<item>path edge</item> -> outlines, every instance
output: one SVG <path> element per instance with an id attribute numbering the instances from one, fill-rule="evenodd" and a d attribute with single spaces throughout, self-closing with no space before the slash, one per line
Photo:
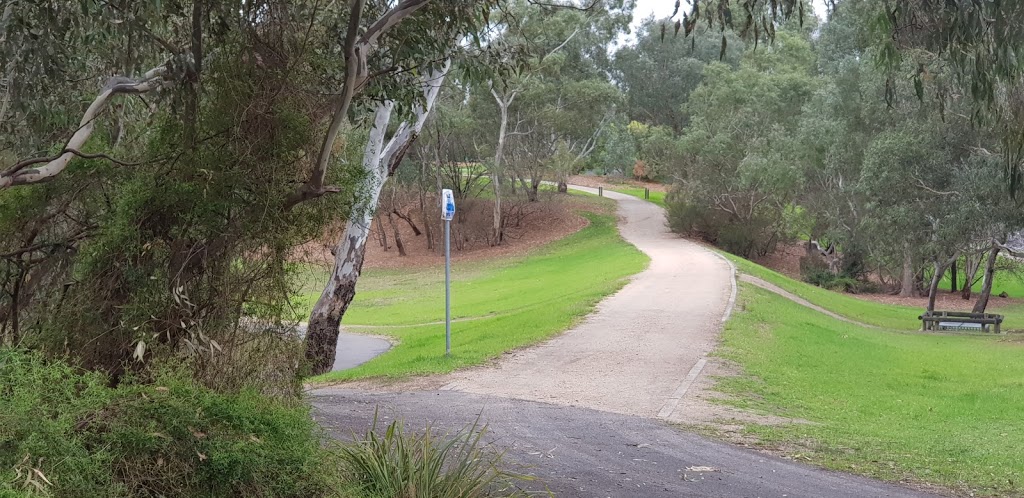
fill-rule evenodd
<path id="1" fill-rule="evenodd" d="M 667 420 L 671 419 L 680 402 L 685 395 L 704 369 L 707 362 L 707 357 L 700 358 L 676 390 L 663 406 L 657 415 L 657 419 Z M 730 296 L 727 302 L 721 321 L 722 327 L 728 321 L 735 306 L 738 291 L 737 272 L 736 268 L 733 262 L 716 251 L 705 248 L 703 248 L 725 262 L 728 266 L 730 270 L 730 283 L 731 287 Z"/>

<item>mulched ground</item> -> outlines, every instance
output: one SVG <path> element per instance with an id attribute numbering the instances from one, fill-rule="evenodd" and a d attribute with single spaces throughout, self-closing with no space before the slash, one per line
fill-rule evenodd
<path id="1" fill-rule="evenodd" d="M 535 248 L 570 235 L 587 226 L 588 220 L 579 214 L 582 210 L 596 211 L 610 214 L 614 212 L 614 205 L 603 205 L 579 198 L 556 194 L 551 194 L 539 202 L 525 204 L 524 210 L 529 213 L 520 220 L 519 225 L 506 228 L 506 237 L 501 246 L 491 246 L 482 239 L 482 234 L 488 233 L 493 205 L 490 200 L 478 200 L 468 207 L 472 212 L 467 213 L 465 232 L 470 239 L 461 250 L 452 245 L 452 259 L 459 262 L 498 258 L 520 257 Z M 368 244 L 364 269 L 377 268 L 385 269 L 421 267 L 444 264 L 443 246 L 439 242 L 434 249 L 428 249 L 424 229 L 423 215 L 418 210 L 411 210 L 411 216 L 422 232 L 418 237 L 406 222 L 395 217 L 395 222 L 405 246 L 406 256 L 400 256 L 394 241 L 392 229 L 385 216 L 383 226 L 388 238 L 388 249 L 381 245 L 379 234 L 380 224 L 374 222 Z M 343 225 L 331 228 L 320 240 L 303 245 L 300 249 L 298 259 L 315 263 L 331 264 L 334 260 L 330 250 L 338 239 Z M 440 226 L 435 226 L 435 241 L 440 241 Z M 453 237 L 457 235 L 453 221 Z"/>

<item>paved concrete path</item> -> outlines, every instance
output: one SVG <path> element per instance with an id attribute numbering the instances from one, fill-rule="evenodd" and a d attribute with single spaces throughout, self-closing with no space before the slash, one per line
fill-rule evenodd
<path id="1" fill-rule="evenodd" d="M 339 345 L 336 351 L 336 359 L 332 371 L 346 370 L 360 365 L 389 350 L 393 344 L 387 340 L 379 337 L 342 332 L 339 336 Z"/>
<path id="2" fill-rule="evenodd" d="M 367 430 L 378 407 L 384 421 L 400 416 L 410 428 L 430 426 L 454 431 L 478 419 L 489 426 L 489 438 L 513 462 L 534 467 L 525 470 L 541 479 L 529 489 L 552 491 L 556 496 L 583 497 L 779 496 L 844 497 L 923 496 L 910 489 L 810 467 L 751 450 L 711 441 L 673 428 L 668 422 L 687 420 L 679 405 L 716 343 L 721 321 L 735 292 L 732 269 L 724 258 L 667 232 L 663 209 L 631 196 L 605 191 L 605 195 L 618 201 L 621 235 L 651 257 L 651 264 L 618 293 L 602 301 L 595 312 L 571 330 L 543 344 L 508 354 L 491 365 L 436 377 L 389 385 L 354 384 L 311 390 L 317 420 L 339 438 L 348 439 Z M 686 470 L 706 466 L 715 470 Z"/>
<path id="3" fill-rule="evenodd" d="M 628 195 L 605 191 L 604 196 L 617 200 L 621 235 L 651 258 L 650 266 L 616 294 L 602 301 L 582 323 L 561 335 L 537 346 L 510 353 L 492 365 L 460 371 L 448 376 L 442 389 L 584 407 L 638 416 L 670 418 L 690 374 L 703 365 L 701 361 L 714 347 L 733 284 L 729 264 L 711 252 L 673 234 L 667 229 L 664 210 L 656 205 Z M 576 188 L 596 193 L 596 189 Z"/>

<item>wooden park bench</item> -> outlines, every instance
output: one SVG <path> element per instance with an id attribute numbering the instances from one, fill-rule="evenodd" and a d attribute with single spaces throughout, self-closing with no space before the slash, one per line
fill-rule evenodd
<path id="1" fill-rule="evenodd" d="M 944 331 L 948 330 L 961 331 L 974 331 L 989 332 L 990 326 L 994 326 L 994 333 L 1001 333 L 1000 328 L 1004 316 L 996 314 L 942 311 L 933 311 L 919 316 L 923 331 Z"/>

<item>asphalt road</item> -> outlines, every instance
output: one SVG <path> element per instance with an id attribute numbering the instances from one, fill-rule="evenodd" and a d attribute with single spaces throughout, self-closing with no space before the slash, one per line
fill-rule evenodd
<path id="1" fill-rule="evenodd" d="M 369 429 L 376 409 L 383 423 L 400 416 L 411 430 L 428 426 L 449 433 L 473 423 L 478 418 L 489 427 L 486 438 L 525 474 L 536 476 L 538 480 L 524 483 L 523 489 L 561 497 L 859 497 L 919 497 L 932 495 L 869 479 L 823 470 L 686 433 L 659 420 L 582 408 L 453 391 L 427 391 L 396 393 L 366 393 L 343 388 L 325 388 L 311 392 L 317 420 L 337 438 L 345 441 Z M 689 471 L 693 467 L 712 467 L 715 471 Z"/>

